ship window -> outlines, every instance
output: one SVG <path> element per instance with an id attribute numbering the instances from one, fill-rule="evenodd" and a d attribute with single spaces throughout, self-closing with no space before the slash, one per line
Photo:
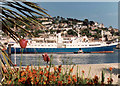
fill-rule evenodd
<path id="1" fill-rule="evenodd" d="M 101 44 L 90 44 L 92 45 L 88 45 L 91 46 L 97 46 Z"/>

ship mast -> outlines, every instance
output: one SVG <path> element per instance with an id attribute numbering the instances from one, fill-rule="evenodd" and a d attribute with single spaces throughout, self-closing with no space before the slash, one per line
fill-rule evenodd
<path id="1" fill-rule="evenodd" d="M 80 34 L 79 33 L 82 26 L 80 24 L 80 28 L 78 28 L 78 37 L 80 37 Z"/>
<path id="2" fill-rule="evenodd" d="M 101 33 L 102 37 L 102 43 L 104 40 L 104 33 L 102 29 Z"/>
<path id="3" fill-rule="evenodd" d="M 78 37 L 80 37 L 79 31 L 80 32 L 78 27 Z"/>

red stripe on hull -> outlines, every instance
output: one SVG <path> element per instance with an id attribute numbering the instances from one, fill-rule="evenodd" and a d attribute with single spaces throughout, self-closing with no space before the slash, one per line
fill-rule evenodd
<path id="1" fill-rule="evenodd" d="M 74 53 L 72 52 L 54 52 L 57 53 L 61 54 L 66 53 Z"/>
<path id="2" fill-rule="evenodd" d="M 114 51 L 101 51 L 99 52 L 90 52 L 93 53 L 114 53 Z"/>

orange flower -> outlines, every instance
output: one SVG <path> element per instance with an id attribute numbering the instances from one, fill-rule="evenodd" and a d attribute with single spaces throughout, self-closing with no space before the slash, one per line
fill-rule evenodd
<path id="1" fill-rule="evenodd" d="M 32 77 L 31 80 L 32 82 L 34 79 L 34 77 Z"/>
<path id="2" fill-rule="evenodd" d="M 59 73 L 61 73 L 61 68 L 58 68 Z"/>
<path id="3" fill-rule="evenodd" d="M 31 72 L 29 69 L 28 71 L 29 75 Z"/>
<path id="4" fill-rule="evenodd" d="M 31 72 L 30 74 L 29 72 L 28 77 L 32 77 L 33 76 Z"/>
<path id="5" fill-rule="evenodd" d="M 73 78 L 74 82 L 77 82 L 77 79 L 75 78 Z"/>
<path id="6" fill-rule="evenodd" d="M 12 80 L 8 81 L 8 84 L 12 84 L 11 83 Z"/>
<path id="7" fill-rule="evenodd" d="M 21 80 L 21 82 L 24 82 L 26 80 L 25 77 L 22 77 Z"/>
<path id="8" fill-rule="evenodd" d="M 72 80 L 71 79 L 69 75 L 68 77 L 68 84 L 70 84 Z"/>
<path id="9" fill-rule="evenodd" d="M 58 81 L 58 85 L 62 85 L 62 81 Z"/>
<path id="10" fill-rule="evenodd" d="M 42 67 L 39 67 L 39 71 L 41 68 Z"/>
<path id="11" fill-rule="evenodd" d="M 26 69 L 25 67 L 26 72 L 27 71 L 29 70 L 29 64 Z"/>
<path id="12" fill-rule="evenodd" d="M 18 82 L 22 82 L 21 78 L 20 80 L 19 78 Z"/>
<path id="13" fill-rule="evenodd" d="M 39 79 L 36 79 L 37 83 L 39 82 Z"/>
<path id="14" fill-rule="evenodd" d="M 21 74 L 21 76 L 24 76 L 25 74 L 24 70 Z"/>
<path id="15" fill-rule="evenodd" d="M 43 80 L 43 77 L 41 77 L 41 80 Z"/>
<path id="16" fill-rule="evenodd" d="M 9 73 L 12 74 L 12 72 Z"/>
<path id="17" fill-rule="evenodd" d="M 27 65 L 27 69 L 29 69 L 29 65 Z"/>
<path id="18" fill-rule="evenodd" d="M 96 75 L 93 77 L 96 79 L 98 79 L 98 76 Z"/>
<path id="19" fill-rule="evenodd" d="M 30 69 L 26 68 L 24 69 L 27 71 Z"/>
<path id="20" fill-rule="evenodd" d="M 55 81 L 56 80 L 56 76 L 53 76 L 53 81 Z"/>
<path id="21" fill-rule="evenodd" d="M 112 71 L 112 67 L 110 67 L 109 70 Z"/>
<path id="22" fill-rule="evenodd" d="M 70 82 L 72 81 L 68 81 L 68 84 L 72 83 Z"/>
<path id="23" fill-rule="evenodd" d="M 43 74 L 47 77 L 48 77 L 48 73 Z"/>
<path id="24" fill-rule="evenodd" d="M 76 75 L 73 75 L 73 77 L 76 77 Z"/>
<path id="25" fill-rule="evenodd" d="M 60 78 L 59 74 L 58 76 L 57 74 L 57 78 Z"/>
<path id="26" fill-rule="evenodd" d="M 71 79 L 69 75 L 68 77 L 68 81 L 71 81 Z"/>
<path id="27" fill-rule="evenodd" d="M 58 70 L 57 69 L 57 67 L 54 67 L 54 71 Z"/>
<path id="28" fill-rule="evenodd" d="M 40 71 L 39 74 L 42 75 L 43 75 L 43 71 Z"/>
<path id="29" fill-rule="evenodd" d="M 73 68 L 72 69 L 71 67 L 70 72 L 73 72 Z"/>
<path id="30" fill-rule="evenodd" d="M 37 70 L 33 69 L 33 74 L 36 74 L 36 71 Z"/>
<path id="31" fill-rule="evenodd" d="M 84 70 L 82 70 L 82 73 L 84 73 Z"/>
<path id="32" fill-rule="evenodd" d="M 37 75 L 34 76 L 37 77 Z"/>

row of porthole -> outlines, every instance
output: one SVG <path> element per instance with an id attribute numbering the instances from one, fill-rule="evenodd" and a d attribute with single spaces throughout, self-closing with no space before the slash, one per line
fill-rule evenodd
<path id="1" fill-rule="evenodd" d="M 58 46 L 56 45 L 31 45 L 34 46 Z M 69 46 L 81 46 L 79 45 L 66 45 Z M 80 45 L 83 46 L 88 46 L 86 45 Z"/>
<path id="2" fill-rule="evenodd" d="M 77 46 L 77 45 L 66 45 L 69 46 Z M 82 46 L 86 46 L 88 45 L 80 45 Z M 79 46 L 80 46 L 79 44 L 78 47 Z"/>
<path id="3" fill-rule="evenodd" d="M 55 45 L 31 45 L 34 46 L 57 46 Z"/>

